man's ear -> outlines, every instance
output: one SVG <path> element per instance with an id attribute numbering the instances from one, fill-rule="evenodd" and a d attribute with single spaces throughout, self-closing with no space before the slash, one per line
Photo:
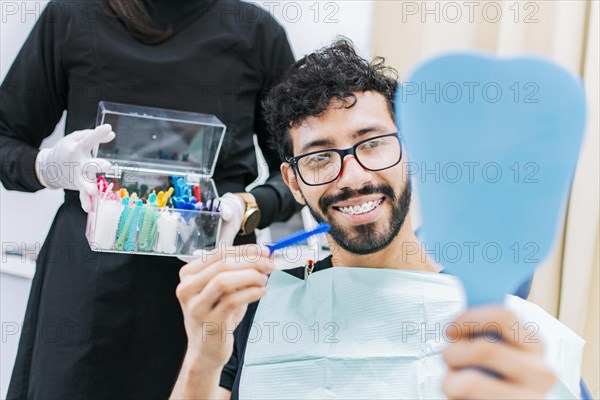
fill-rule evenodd
<path id="1" fill-rule="evenodd" d="M 301 192 L 298 183 L 296 174 L 293 167 L 289 163 L 285 162 L 280 164 L 280 170 L 284 181 L 288 187 L 289 187 L 297 202 L 303 205 L 307 204 L 306 203 L 304 197 Z"/>

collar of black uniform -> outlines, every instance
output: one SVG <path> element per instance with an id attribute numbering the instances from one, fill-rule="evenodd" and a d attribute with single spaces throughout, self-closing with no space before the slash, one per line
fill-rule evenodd
<path id="1" fill-rule="evenodd" d="M 152 17 L 157 26 L 162 27 L 171 26 L 174 35 L 183 30 L 192 22 L 203 15 L 211 9 L 218 0 L 153 0 L 151 13 Z"/>

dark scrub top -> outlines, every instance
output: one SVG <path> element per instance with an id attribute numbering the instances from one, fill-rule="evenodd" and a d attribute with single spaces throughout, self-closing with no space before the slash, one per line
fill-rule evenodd
<path id="1" fill-rule="evenodd" d="M 102 13 L 100 1 L 75 2 L 66 0 L 51 2 L 40 17 L 2 84 L 0 96 L 0 144 L 1 180 L 6 189 L 32 192 L 42 189 L 35 176 L 34 163 L 41 141 L 52 133 L 64 110 L 68 110 L 65 133 L 94 127 L 98 104 L 100 100 L 214 114 L 228 127 L 214 176 L 219 193 L 241 191 L 258 176 L 269 170 L 271 177 L 266 184 L 252 191 L 262 211 L 261 227 L 289 218 L 296 208 L 293 198 L 281 178 L 276 153 L 264 151 L 268 166 L 257 166 L 252 135 L 256 133 L 261 147 L 266 149 L 267 133 L 260 112 L 260 99 L 294 61 L 284 30 L 268 13 L 253 5 L 236 1 L 159 1 L 154 12 L 155 21 L 173 25 L 173 36 L 158 45 L 146 45 L 135 39 L 115 17 Z M 58 211 L 38 258 L 17 357 L 8 393 L 9 399 L 40 398 L 66 399 L 75 398 L 167 398 L 176 379 L 186 347 L 186 339 L 180 307 L 175 296 L 179 270 L 183 263 L 175 258 L 125 255 L 92 252 L 85 238 L 86 214 L 81 210 L 77 192 L 66 191 L 65 202 Z"/>

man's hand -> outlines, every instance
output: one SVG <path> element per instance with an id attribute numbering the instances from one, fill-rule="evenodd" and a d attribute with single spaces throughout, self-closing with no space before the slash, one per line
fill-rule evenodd
<path id="1" fill-rule="evenodd" d="M 449 399 L 542 399 L 555 383 L 556 378 L 554 374 L 545 364 L 543 358 L 543 346 L 539 338 L 532 335 L 531 331 L 525 330 L 515 315 L 500 307 L 483 307 L 469 310 L 455 321 L 455 325 L 450 327 L 447 331 L 448 338 L 454 342 L 444 350 L 444 357 L 449 369 L 442 386 L 443 391 Z"/>
<path id="2" fill-rule="evenodd" d="M 188 349 L 185 358 L 194 363 L 200 362 L 203 367 L 220 371 L 232 355 L 233 349 L 233 337 L 231 333 L 243 317 L 249 304 L 258 300 L 265 294 L 268 276 L 274 269 L 274 264 L 269 258 L 268 250 L 255 245 L 230 247 L 227 251 L 216 251 L 206 257 L 199 258 L 184 266 L 180 271 L 181 282 L 177 288 L 176 293 L 183 311 L 185 327 L 188 338 Z"/>

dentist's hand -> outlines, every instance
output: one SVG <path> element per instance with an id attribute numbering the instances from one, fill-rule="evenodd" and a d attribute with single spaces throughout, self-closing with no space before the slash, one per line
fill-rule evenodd
<path id="1" fill-rule="evenodd" d="M 444 358 L 448 366 L 448 372 L 441 388 L 449 399 L 543 399 L 548 391 L 553 387 L 556 379 L 555 375 L 545 364 L 543 358 L 543 345 L 540 339 L 526 330 L 516 316 L 501 307 L 482 307 L 469 310 L 457 319 L 447 332 L 449 339 L 453 341 L 444 351 Z M 495 376 L 483 371 L 491 371 Z M 486 336 L 493 333 L 494 337 Z"/>
<path id="2" fill-rule="evenodd" d="M 219 241 L 223 246 L 232 246 L 237 233 L 240 231 L 245 209 L 245 204 L 241 198 L 234 194 L 230 193 L 226 193 L 219 199 L 221 203 L 222 217 L 223 222 L 222 223 Z"/>
<path id="3" fill-rule="evenodd" d="M 106 160 L 92 157 L 91 152 L 96 145 L 109 142 L 114 139 L 115 135 L 109 123 L 92 129 L 76 131 L 59 140 L 53 147 L 41 149 L 36 158 L 35 169 L 38 180 L 43 186 L 53 189 L 67 189 L 79 191 L 82 208 L 87 212 L 91 210 L 92 206 L 91 197 L 97 193 L 96 173 L 109 172 L 112 165 Z"/>
<path id="4" fill-rule="evenodd" d="M 205 257 L 199 258 L 184 266 L 180 271 L 181 281 L 177 288 L 176 293 L 183 312 L 185 329 L 188 339 L 188 348 L 184 365 L 201 365 L 205 370 L 220 371 L 232 355 L 234 338 L 231 333 L 244 316 L 248 305 L 258 300 L 265 294 L 268 275 L 274 270 L 274 264 L 269 258 L 269 251 L 256 245 L 241 246 L 231 247 L 225 251 L 216 251 Z"/>

